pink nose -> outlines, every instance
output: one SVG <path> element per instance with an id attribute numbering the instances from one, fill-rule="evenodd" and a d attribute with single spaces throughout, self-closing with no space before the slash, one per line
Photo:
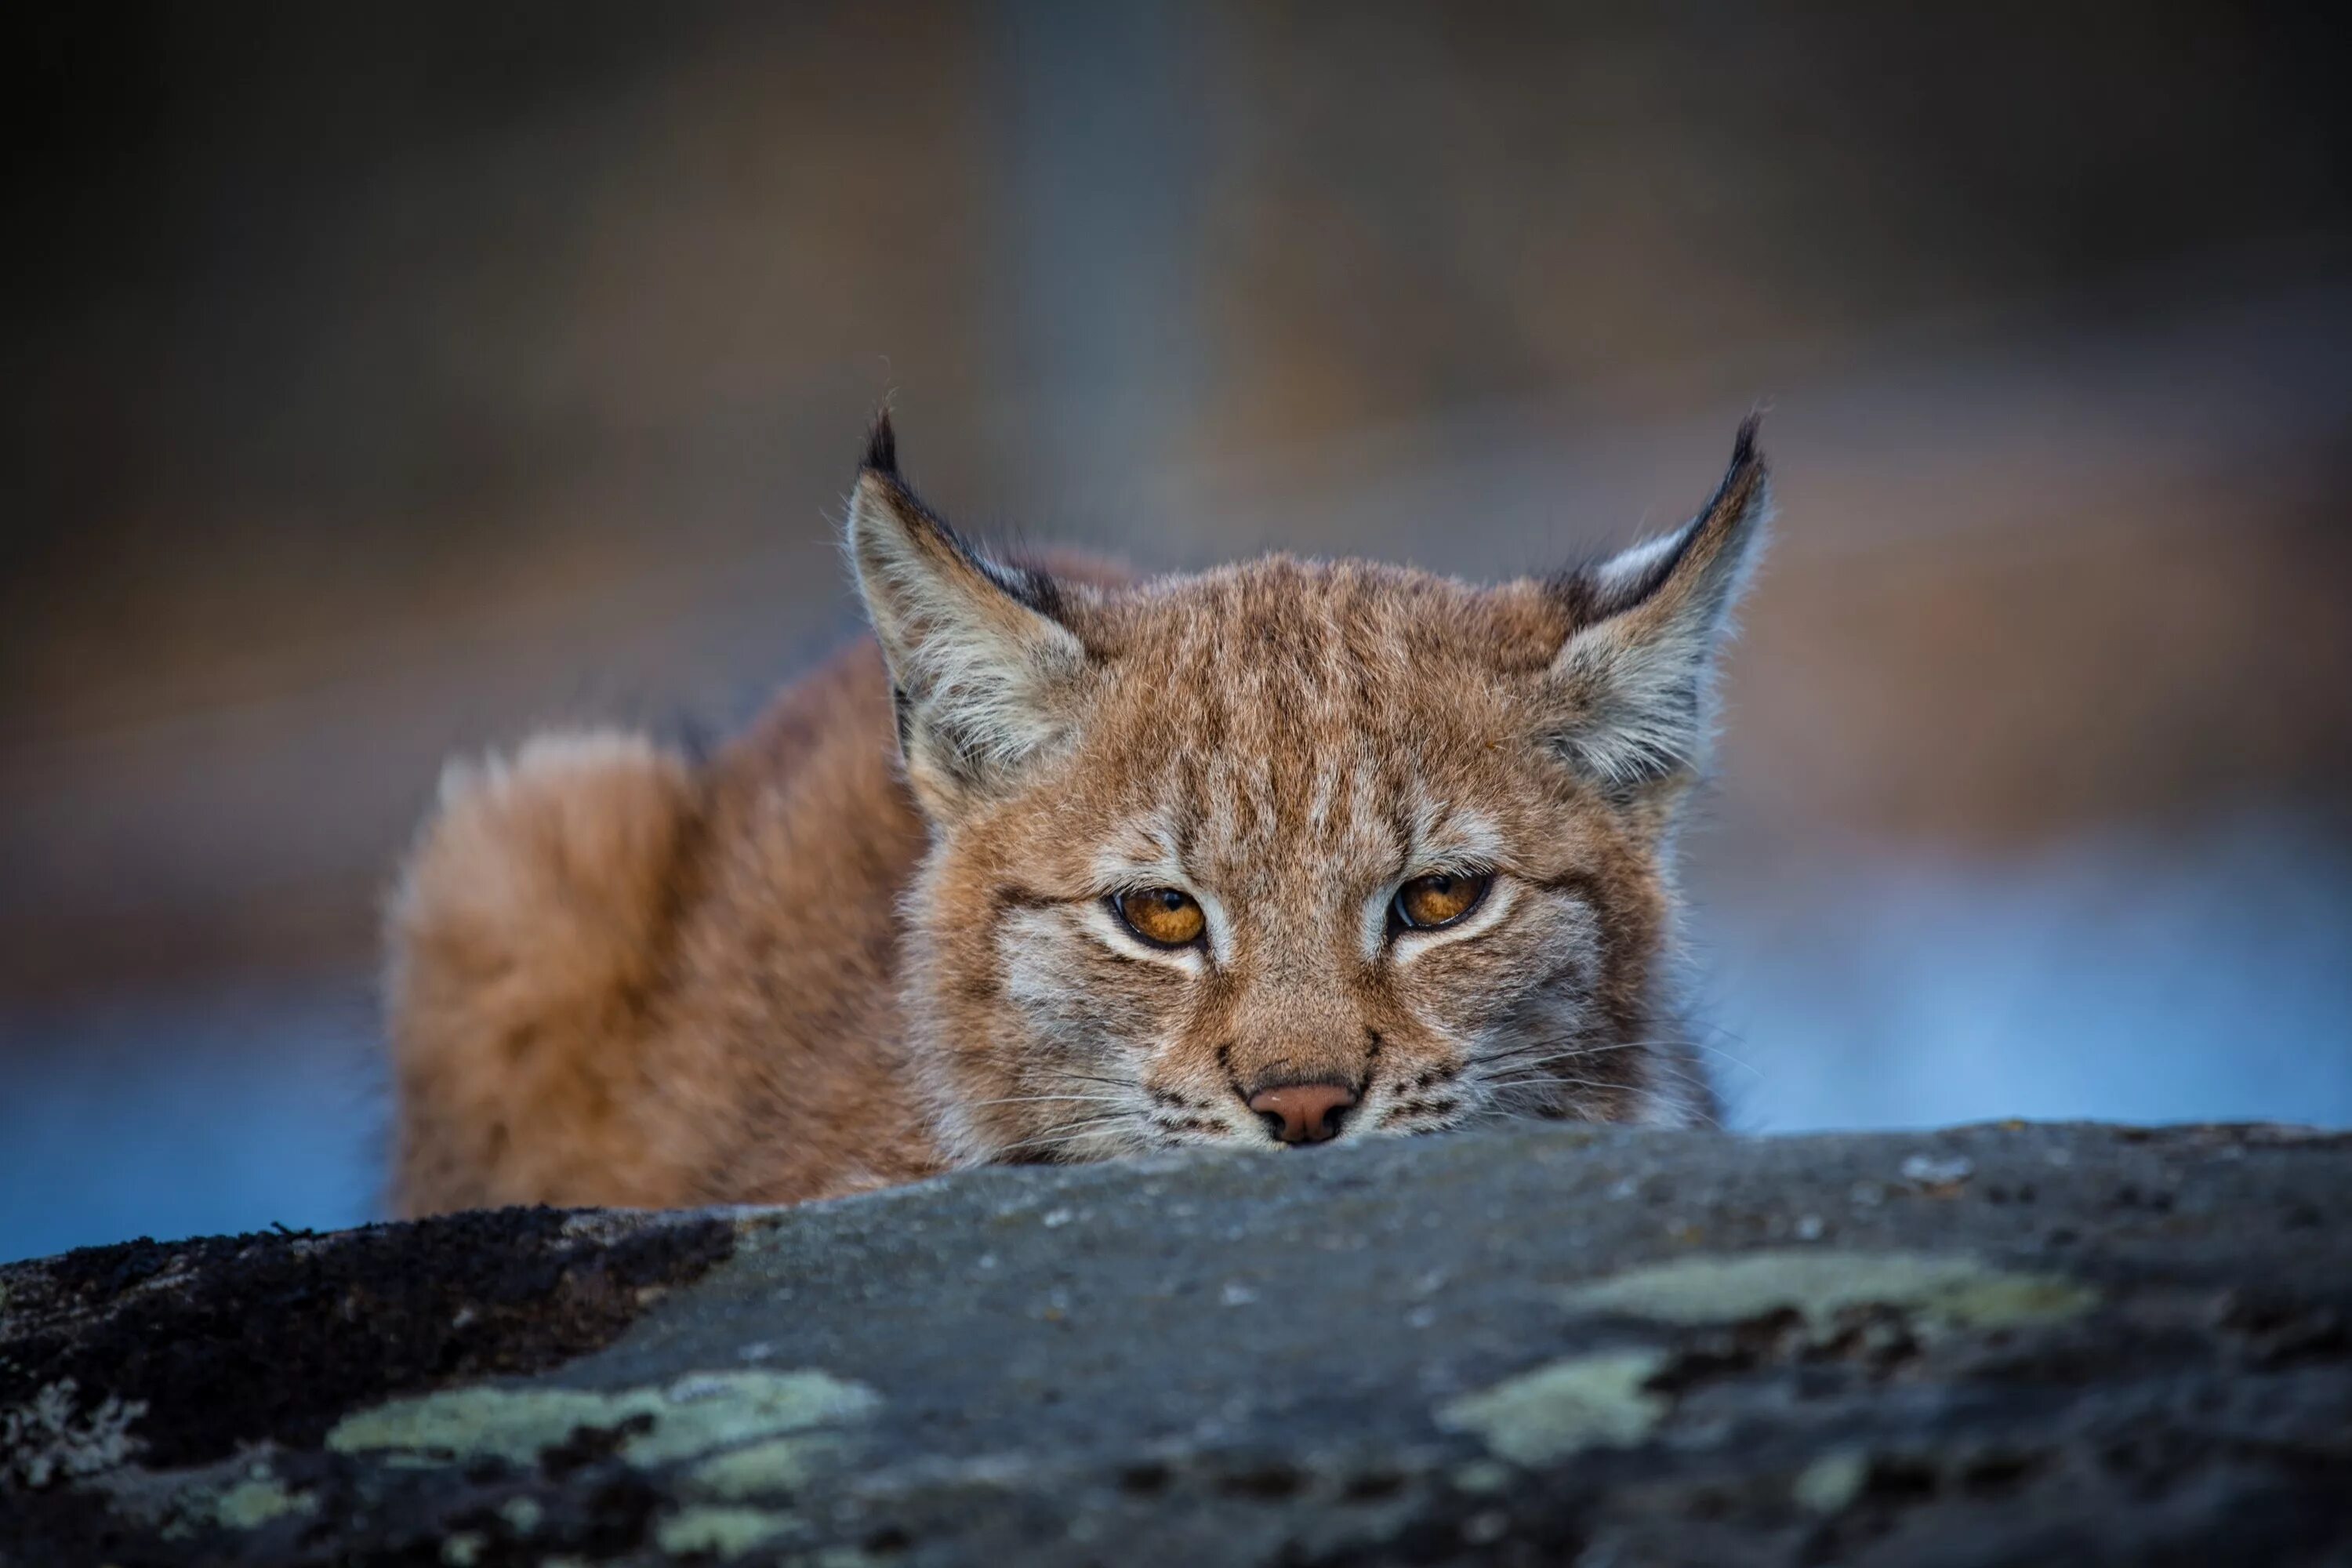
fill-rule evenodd
<path id="1" fill-rule="evenodd" d="M 1351 1088 L 1339 1083 L 1310 1083 L 1290 1085 L 1264 1090 L 1249 1099 L 1248 1107 L 1265 1120 L 1270 1133 L 1283 1143 L 1294 1145 L 1328 1141 L 1338 1135 L 1343 1112 L 1356 1104 L 1357 1095 Z"/>

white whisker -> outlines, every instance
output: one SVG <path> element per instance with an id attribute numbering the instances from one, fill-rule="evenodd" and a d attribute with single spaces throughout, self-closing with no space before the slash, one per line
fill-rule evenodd
<path id="1" fill-rule="evenodd" d="M 1479 1088 L 1491 1089 L 1532 1085 L 1589 1088 L 1601 1089 L 1618 1089 L 1632 1087 L 1626 1084 L 1545 1072 L 1528 1072 L 1516 1076 L 1475 1080 Z"/>
<path id="2" fill-rule="evenodd" d="M 1002 1105 L 1056 1102 L 1073 1102 L 1127 1106 L 1132 1103 L 1131 1097 L 1067 1094 L 1064 1095 L 1037 1095 L 998 1098 L 970 1102 L 973 1108 Z"/>
<path id="3" fill-rule="evenodd" d="M 1100 1135 L 1101 1130 L 1123 1125 L 1132 1127 L 1139 1119 L 1131 1113 L 1120 1112 L 1097 1115 L 1056 1127 L 1045 1133 L 1004 1146 L 997 1152 L 1001 1154 L 1027 1151 L 1039 1151 L 1061 1147 Z"/>

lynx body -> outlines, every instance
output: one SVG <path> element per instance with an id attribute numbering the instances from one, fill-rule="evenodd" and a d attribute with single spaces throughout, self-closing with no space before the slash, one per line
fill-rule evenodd
<path id="1" fill-rule="evenodd" d="M 541 736 L 507 760 L 452 769 L 394 900 L 386 1001 L 399 1102 L 394 1201 L 405 1214 L 506 1203 L 636 1205 L 804 1201 L 985 1162 L 1092 1160 L 1182 1143 L 1285 1147 L 1441 1130 L 1510 1115 L 1685 1124 L 1712 1116 L 1703 1069 L 1674 1026 L 1672 844 L 1678 805 L 1703 766 L 1714 720 L 1713 664 L 1769 507 L 1751 423 L 1714 499 L 1688 526 L 1582 571 L 1486 588 L 1374 563 L 1269 559 L 1149 581 L 1002 563 L 957 537 L 904 484 L 887 421 L 877 426 L 850 506 L 849 545 L 875 636 L 788 689 L 752 730 L 699 766 L 633 735 Z"/>

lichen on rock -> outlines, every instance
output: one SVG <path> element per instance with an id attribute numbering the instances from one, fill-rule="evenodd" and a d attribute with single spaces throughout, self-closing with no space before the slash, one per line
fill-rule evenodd
<path id="1" fill-rule="evenodd" d="M 839 1455 L 843 1446 L 839 1435 L 827 1432 L 812 1432 L 772 1438 L 715 1455 L 698 1463 L 688 1475 L 688 1483 L 695 1490 L 725 1500 L 738 1501 L 761 1496 L 793 1493 L 808 1484 L 828 1460 Z"/>
<path id="2" fill-rule="evenodd" d="M 77 1380 L 67 1378 L 47 1384 L 26 1405 L 0 1413 L 0 1482 L 11 1481 L 30 1489 L 43 1489 L 55 1481 L 99 1474 L 131 1461 L 142 1446 L 130 1429 L 147 1408 L 143 1402 L 109 1395 L 86 1410 L 80 1409 Z"/>
<path id="3" fill-rule="evenodd" d="M 656 1541 L 663 1552 L 675 1555 L 707 1553 L 728 1559 L 735 1558 L 792 1532 L 799 1522 L 787 1513 L 749 1508 L 692 1505 L 665 1518 L 656 1527 Z"/>
<path id="4" fill-rule="evenodd" d="M 1631 1447 L 1647 1438 L 1669 1408 L 1669 1401 L 1643 1389 L 1667 1359 L 1660 1350 L 1643 1348 L 1605 1352 L 1555 1361 L 1444 1405 L 1436 1415 L 1440 1426 L 1476 1433 L 1498 1457 L 1526 1465 L 1541 1465 L 1591 1447 Z"/>
<path id="5" fill-rule="evenodd" d="M 2097 1291 L 2058 1275 L 2005 1270 L 1970 1257 L 1898 1250 L 1879 1252 L 1822 1248 L 1781 1248 L 1683 1258 L 1633 1269 L 1562 1292 L 1562 1302 L 1575 1311 L 1616 1313 L 1676 1324 L 1728 1323 L 1792 1310 L 1818 1330 L 1847 1310 L 1881 1305 L 1913 1313 L 1930 1325 L 1990 1330 L 2072 1318 L 2094 1307 Z"/>
<path id="6" fill-rule="evenodd" d="M 327 1447 L 346 1453 L 383 1451 L 426 1462 L 496 1458 L 516 1465 L 530 1464 L 583 1428 L 621 1433 L 618 1451 L 634 1465 L 657 1466 L 868 1414 L 878 1402 L 871 1390 L 816 1371 L 691 1373 L 663 1387 L 602 1392 L 565 1388 L 467 1387 L 393 1402 L 348 1416 L 328 1434 Z"/>
<path id="7" fill-rule="evenodd" d="M 211 1507 L 214 1518 L 220 1523 L 233 1530 L 250 1530 L 291 1513 L 308 1513 L 316 1511 L 316 1499 L 307 1494 L 291 1492 L 277 1479 L 266 1473 L 241 1480 L 219 1495 Z"/>

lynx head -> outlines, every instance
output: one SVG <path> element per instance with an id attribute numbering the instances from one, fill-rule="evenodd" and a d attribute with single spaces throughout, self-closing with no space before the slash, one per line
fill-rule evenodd
<path id="1" fill-rule="evenodd" d="M 1712 665 L 1768 509 L 1765 469 L 1747 425 L 1714 500 L 1685 527 L 1581 571 L 1486 588 L 1377 563 L 1266 560 L 1118 586 L 992 560 L 928 511 L 900 478 L 887 421 L 877 425 L 852 504 L 848 540 L 863 595 L 891 672 L 905 775 L 931 827 L 931 847 L 908 904 L 906 1001 L 913 1046 L 949 1149 L 961 1160 L 1079 1160 L 1192 1142 L 1306 1143 L 1443 1129 L 1507 1115 L 1676 1122 L 1704 1120 L 1712 1101 L 1688 1054 L 1659 1034 L 1673 911 L 1667 865 L 1677 803 L 1704 763 L 1712 721 Z"/>

